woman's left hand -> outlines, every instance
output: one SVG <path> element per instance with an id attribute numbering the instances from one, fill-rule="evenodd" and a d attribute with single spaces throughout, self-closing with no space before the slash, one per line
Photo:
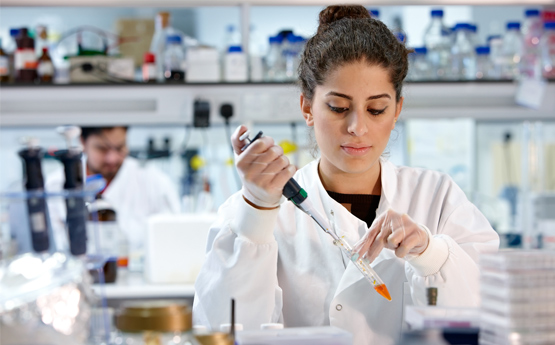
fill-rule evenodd
<path id="1" fill-rule="evenodd" d="M 402 258 L 408 255 L 415 257 L 424 252 L 428 245 L 429 241 L 429 235 L 427 231 L 415 222 L 406 214 L 402 214 L 389 209 L 377 218 L 376 218 L 367 232 L 360 241 L 356 243 L 353 249 L 356 253 L 372 262 L 379 254 L 383 248 L 394 250 L 397 257 Z"/>

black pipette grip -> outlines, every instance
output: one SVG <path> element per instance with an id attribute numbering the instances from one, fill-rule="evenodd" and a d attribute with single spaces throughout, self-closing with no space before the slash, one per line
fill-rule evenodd
<path id="1" fill-rule="evenodd" d="M 33 250 L 40 253 L 49 249 L 49 240 L 46 210 L 46 202 L 44 196 L 31 197 L 27 199 L 29 219 L 29 225 L 31 232 L 31 237 Z M 43 153 L 40 148 L 31 148 L 21 150 L 18 154 L 22 157 L 24 164 L 25 186 L 27 191 L 32 192 L 40 192 L 44 190 L 44 185 L 41 167 L 41 160 Z"/>
<path id="2" fill-rule="evenodd" d="M 81 255 L 86 253 L 86 244 L 87 240 L 86 227 L 86 210 L 84 198 L 81 196 L 71 196 L 66 199 L 67 215 L 66 219 L 68 230 L 70 246 L 70 251 L 72 255 Z M 82 190 L 83 184 L 83 176 L 81 158 L 82 154 L 80 151 L 64 150 L 60 150 L 55 153 L 56 157 L 62 162 L 64 166 L 65 178 L 64 189 L 69 190 Z"/>

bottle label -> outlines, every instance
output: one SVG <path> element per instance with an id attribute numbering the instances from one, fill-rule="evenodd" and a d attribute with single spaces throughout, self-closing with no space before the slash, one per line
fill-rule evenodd
<path id="1" fill-rule="evenodd" d="M 9 74 L 9 61 L 7 57 L 8 56 L 0 56 L 0 76 L 8 76 Z"/>
<path id="2" fill-rule="evenodd" d="M 36 63 L 37 59 L 33 49 L 19 49 L 15 51 L 14 58 L 14 65 L 16 70 L 26 69 L 29 66 L 35 63 Z"/>
<path id="3" fill-rule="evenodd" d="M 39 62 L 37 70 L 37 74 L 40 76 L 53 76 L 54 74 L 54 67 L 51 61 L 45 61 L 43 62 Z"/>

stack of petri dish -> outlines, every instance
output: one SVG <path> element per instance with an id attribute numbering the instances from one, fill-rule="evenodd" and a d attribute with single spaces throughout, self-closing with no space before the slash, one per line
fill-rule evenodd
<path id="1" fill-rule="evenodd" d="M 510 345 L 517 344 L 555 344 L 555 252 L 536 250 L 514 250 L 485 255 L 480 258 L 481 274 L 481 315 L 480 344 Z"/>

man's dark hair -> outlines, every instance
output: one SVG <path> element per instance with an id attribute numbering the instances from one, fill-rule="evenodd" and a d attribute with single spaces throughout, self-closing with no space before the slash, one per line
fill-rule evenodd
<path id="1" fill-rule="evenodd" d="M 111 127 L 81 127 L 81 137 L 83 141 L 86 141 L 89 136 L 94 135 L 101 135 L 103 131 L 107 130 L 111 130 L 115 128 L 123 128 L 126 132 L 128 128 L 127 126 L 113 126 Z"/>

